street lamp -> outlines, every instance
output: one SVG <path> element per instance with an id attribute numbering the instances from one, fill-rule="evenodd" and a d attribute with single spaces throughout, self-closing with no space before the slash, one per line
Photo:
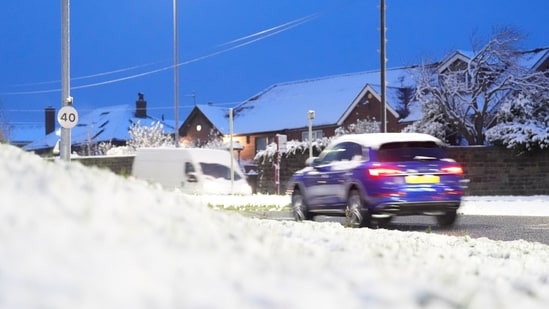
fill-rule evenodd
<path id="1" fill-rule="evenodd" d="M 308 113 L 308 124 L 309 142 L 309 157 L 310 159 L 313 155 L 312 148 L 312 122 L 315 117 L 315 111 L 313 110 L 309 110 Z"/>

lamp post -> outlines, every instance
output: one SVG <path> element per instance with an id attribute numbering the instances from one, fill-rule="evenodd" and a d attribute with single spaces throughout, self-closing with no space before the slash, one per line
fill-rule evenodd
<path id="1" fill-rule="evenodd" d="M 312 146 L 312 122 L 315 117 L 315 111 L 313 110 L 309 110 L 308 113 L 308 124 L 309 142 L 309 158 L 311 158 L 313 157 Z"/>

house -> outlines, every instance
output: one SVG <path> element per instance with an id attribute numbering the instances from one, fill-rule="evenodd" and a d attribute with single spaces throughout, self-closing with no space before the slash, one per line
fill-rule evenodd
<path id="1" fill-rule="evenodd" d="M 97 146 L 101 143 L 109 143 L 116 146 L 123 146 L 130 137 L 129 130 L 132 124 L 137 123 L 144 126 L 150 126 L 154 123 L 161 122 L 164 126 L 165 132 L 172 135 L 175 131 L 173 124 L 151 116 L 147 112 L 147 104 L 143 94 L 139 93 L 134 107 L 128 104 L 121 105 L 117 105 L 96 109 L 86 114 L 80 116 L 78 123 L 75 127 L 71 129 L 71 143 L 72 147 L 71 152 L 75 152 L 87 154 L 94 153 Z M 59 130 L 53 130 L 43 137 L 23 146 L 23 150 L 32 151 L 39 154 L 49 153 L 54 149 L 60 138 L 60 134 Z M 46 117 L 46 127 L 55 128 L 55 117 Z"/>
<path id="2" fill-rule="evenodd" d="M 241 155 L 244 160 L 253 159 L 257 151 L 265 149 L 268 144 L 272 142 L 277 134 L 285 134 L 288 140 L 308 140 L 308 119 L 309 111 L 314 111 L 312 122 L 313 139 L 334 136 L 336 128 L 346 128 L 360 120 L 368 119 L 379 121 L 382 109 L 380 93 L 379 70 L 331 76 L 276 84 L 252 97 L 233 108 L 233 138 L 242 145 Z M 387 69 L 386 114 L 388 132 L 400 132 L 416 113 L 407 112 L 409 117 L 403 121 L 405 115 L 398 112 L 406 109 L 402 106 L 411 106 L 413 102 L 411 95 L 413 87 L 413 74 L 416 67 Z M 212 130 L 222 136 L 229 135 L 229 108 L 210 105 L 196 105 L 179 129 L 180 136 L 187 141 L 204 140 Z"/>

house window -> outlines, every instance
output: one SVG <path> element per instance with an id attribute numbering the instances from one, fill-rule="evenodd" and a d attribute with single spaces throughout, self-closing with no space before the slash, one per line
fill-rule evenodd
<path id="1" fill-rule="evenodd" d="M 322 139 L 324 137 L 323 135 L 323 131 L 321 130 L 313 130 L 312 133 L 312 137 L 313 141 L 318 139 Z M 304 141 L 308 141 L 309 139 L 309 132 L 307 131 L 303 131 L 302 134 L 301 140 Z"/>
<path id="2" fill-rule="evenodd" d="M 267 148 L 267 144 L 268 145 L 273 142 L 274 142 L 274 137 L 264 136 L 262 137 L 256 137 L 255 140 L 255 149 L 256 153 L 259 151 L 268 149 Z"/>

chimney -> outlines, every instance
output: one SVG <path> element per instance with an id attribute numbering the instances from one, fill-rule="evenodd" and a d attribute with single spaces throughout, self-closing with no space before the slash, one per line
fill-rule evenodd
<path id="1" fill-rule="evenodd" d="M 136 102 L 136 106 L 135 117 L 140 118 L 147 118 L 147 114 L 146 107 L 147 102 L 144 99 L 144 94 L 142 93 L 138 93 L 138 99 Z"/>
<path id="2" fill-rule="evenodd" d="M 45 135 L 47 135 L 55 131 L 55 110 L 54 108 L 50 106 L 45 108 Z"/>

